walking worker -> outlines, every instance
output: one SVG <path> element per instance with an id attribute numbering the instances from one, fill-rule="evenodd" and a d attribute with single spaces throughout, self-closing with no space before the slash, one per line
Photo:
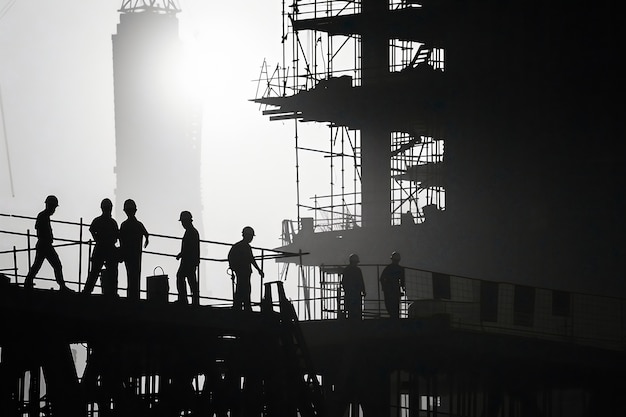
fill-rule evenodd
<path id="1" fill-rule="evenodd" d="M 250 243 L 253 239 L 255 235 L 254 228 L 247 226 L 242 229 L 242 240 L 234 244 L 229 251 L 228 256 L 229 266 L 236 280 L 236 286 L 233 298 L 233 309 L 241 309 L 245 311 L 251 311 L 251 282 L 252 266 L 257 270 L 261 278 L 264 278 L 264 272 L 258 265 L 253 255 Z"/>
<path id="2" fill-rule="evenodd" d="M 362 272 L 358 264 L 360 261 L 358 254 L 351 254 L 349 257 L 349 265 L 344 268 L 342 272 L 341 286 L 343 287 L 344 293 L 344 308 L 347 313 L 347 318 L 354 320 L 362 320 L 362 297 L 366 296 L 366 294 Z"/>
<path id="3" fill-rule="evenodd" d="M 196 272 L 200 262 L 200 243 L 199 232 L 193 225 L 193 221 L 192 214 L 188 211 L 181 211 L 179 219 L 182 226 L 185 230 L 181 244 L 181 250 L 175 258 L 181 261 L 176 275 L 177 279 L 178 302 L 187 304 L 187 283 L 189 284 L 193 305 L 199 305 L 199 285 Z"/>
<path id="4" fill-rule="evenodd" d="M 401 258 L 399 253 L 394 251 L 391 255 L 391 263 L 384 268 L 380 277 L 380 282 L 384 295 L 385 306 L 388 313 L 391 318 L 400 318 L 400 299 L 405 291 L 405 268 L 399 265 Z"/>
<path id="5" fill-rule="evenodd" d="M 135 201 L 131 199 L 127 199 L 124 203 L 123 210 L 128 218 L 121 223 L 119 236 L 121 257 L 120 262 L 124 262 L 127 274 L 127 298 L 136 300 L 140 300 L 140 279 L 141 273 L 142 241 L 145 237 L 143 248 L 147 247 L 149 243 L 149 234 L 143 224 L 136 217 L 137 207 Z"/>
<path id="6" fill-rule="evenodd" d="M 118 278 L 118 269 L 119 257 L 117 243 L 119 235 L 119 229 L 117 223 L 112 217 L 112 210 L 113 206 L 110 199 L 106 198 L 101 201 L 101 208 L 102 214 L 94 219 L 91 224 L 89 230 L 92 235 L 95 245 L 91 261 L 91 269 L 88 275 L 83 293 L 91 294 L 95 286 L 99 274 L 101 273 L 103 266 L 106 266 L 106 272 L 101 276 L 102 294 L 110 296 L 117 296 Z"/>
<path id="7" fill-rule="evenodd" d="M 53 195 L 49 195 L 45 200 L 45 209 L 39 213 L 36 219 L 35 227 L 37 234 L 36 252 L 34 261 L 26 277 L 24 285 L 26 289 L 31 289 L 34 285 L 33 280 L 43 264 L 43 260 L 48 260 L 53 269 L 55 278 L 59 286 L 61 291 L 70 291 L 66 285 L 63 277 L 62 266 L 60 259 L 53 245 L 54 240 L 50 217 L 56 210 L 59 204 L 57 197 Z"/>

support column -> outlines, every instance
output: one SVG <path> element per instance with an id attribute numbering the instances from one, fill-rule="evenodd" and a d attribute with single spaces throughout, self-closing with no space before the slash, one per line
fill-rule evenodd
<path id="1" fill-rule="evenodd" d="M 374 116 L 361 131 L 361 160 L 362 224 L 366 227 L 385 227 L 391 225 L 390 204 L 391 197 L 390 174 L 390 132 L 382 126 L 381 120 L 376 120 L 376 113 L 375 109 L 367 113 Z M 361 43 L 361 56 L 362 86 L 367 91 L 379 91 L 376 87 L 384 82 L 389 73 L 389 42 L 388 35 L 382 30 L 368 31 L 362 34 Z M 363 0 L 361 4 L 363 18 L 368 18 L 373 22 L 388 12 L 388 0 Z M 375 92 L 369 101 L 374 106 L 378 106 Z"/>
<path id="2" fill-rule="evenodd" d="M 370 128 L 361 132 L 361 163 L 362 223 L 364 227 L 373 228 L 386 227 L 391 224 L 390 198 L 391 194 L 390 177 L 390 135 L 387 131 Z"/>

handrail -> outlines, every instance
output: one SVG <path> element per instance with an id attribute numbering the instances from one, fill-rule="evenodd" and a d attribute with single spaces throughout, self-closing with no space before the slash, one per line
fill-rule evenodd
<path id="1" fill-rule="evenodd" d="M 65 278 L 65 282 L 72 285 L 78 285 L 79 291 L 84 284 L 81 280 L 84 261 L 90 262 L 93 240 L 83 240 L 83 229 L 91 225 L 83 222 L 81 217 L 81 222 L 76 222 L 50 219 L 52 223 L 76 226 L 80 229 L 80 239 L 71 239 L 55 236 L 54 248 L 60 248 L 74 246 L 78 246 L 78 280 L 74 280 Z M 11 281 L 17 284 L 27 275 L 19 273 L 18 262 L 18 254 L 24 261 L 23 254 L 28 254 L 28 268 L 32 265 L 31 253 L 37 249 L 31 243 L 31 238 L 37 238 L 28 228 L 26 232 L 19 232 L 12 230 L 0 230 L 0 234 L 4 234 L 26 238 L 26 247 L 13 247 L 12 249 L 0 251 L 0 256 L 7 255 L 13 255 L 13 267 L 0 269 L 0 271 L 6 271 L 11 277 Z M 291 257 L 300 257 L 308 253 L 297 253 L 260 247 L 251 247 L 255 254 L 254 258 L 262 265 L 265 260 L 280 259 Z M 154 250 L 142 250 L 142 254 L 167 258 L 175 258 L 178 254 Z M 200 239 L 200 244 L 226 247 L 230 247 L 233 243 L 221 242 L 212 240 Z M 0 217 L 5 217 L 23 220 L 35 221 L 37 217 L 12 214 L 0 213 Z M 228 261 L 226 257 L 216 257 L 200 256 L 201 262 L 224 263 Z M 167 239 L 180 241 L 183 237 L 154 233 L 150 233 L 151 238 Z M 232 300 L 218 297 L 209 297 L 201 296 L 200 299 L 209 299 L 215 301 L 225 301 L 232 302 Z M 37 281 L 48 282 L 55 282 L 55 279 L 37 276 Z M 81 250 L 85 244 L 89 247 L 88 251 Z M 123 287 L 118 287 L 118 290 L 128 290 Z M 101 289 L 101 283 L 96 286 Z M 146 290 L 141 290 L 141 293 L 146 293 Z M 176 295 L 171 293 L 168 295 Z"/>
<path id="2" fill-rule="evenodd" d="M 290 257 L 299 256 L 299 254 L 294 252 L 290 252 L 273 249 L 252 246 L 252 250 L 259 250 L 275 252 L 278 255 L 284 255 L 284 257 Z M 85 227 L 89 227 L 90 223 L 83 223 L 51 219 L 50 218 L 51 223 L 55 223 Z M 36 220 L 36 217 L 29 216 L 0 213 L 0 217 L 9 217 L 27 220 Z M 200 243 L 211 244 L 226 246 L 232 246 L 233 243 L 224 242 L 200 239 Z M 164 234 L 151 233 L 150 237 L 158 237 L 168 239 L 180 240 L 183 238 L 179 236 L 163 235 Z M 0 230 L 0 233 L 10 234 L 24 236 L 29 236 L 29 233 Z M 85 244 L 92 240 L 80 242 L 74 240 L 55 237 L 55 240 L 68 242 L 81 243 Z M 148 253 L 145 250 L 144 253 Z"/>

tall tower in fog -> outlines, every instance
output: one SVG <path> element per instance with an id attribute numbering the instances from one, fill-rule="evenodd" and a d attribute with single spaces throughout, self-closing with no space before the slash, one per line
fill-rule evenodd
<path id="1" fill-rule="evenodd" d="M 193 95 L 194 86 L 188 85 L 190 78 L 186 78 L 182 44 L 179 35 L 177 14 L 181 11 L 172 0 L 124 0 L 120 9 L 120 21 L 117 27 L 117 33 L 112 36 L 114 75 L 116 150 L 116 217 L 121 222 L 125 217 L 122 211 L 123 202 L 128 198 L 134 199 L 139 207 L 138 216 L 152 233 L 179 234 L 178 214 L 184 209 L 193 212 L 195 226 L 202 231 L 201 178 L 200 162 L 201 104 Z"/>

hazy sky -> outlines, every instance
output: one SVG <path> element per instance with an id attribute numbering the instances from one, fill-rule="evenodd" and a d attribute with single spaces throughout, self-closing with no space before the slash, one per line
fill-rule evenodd
<path id="1" fill-rule="evenodd" d="M 114 198 L 114 172 L 115 154 L 112 47 L 111 37 L 116 31 L 121 0 L 67 0 L 61 3 L 26 0 L 0 0 L 0 82 L 13 185 L 12 191 L 4 136 L 0 148 L 0 212 L 34 216 L 42 209 L 45 195 L 56 194 L 61 202 L 54 219 L 77 221 L 81 216 L 88 222 L 100 213 L 99 202 L 104 197 Z M 296 217 L 295 174 L 292 122 L 271 122 L 250 99 L 254 98 L 261 65 L 265 58 L 273 68 L 281 58 L 281 1 L 247 0 L 234 3 L 198 0 L 177 1 L 183 11 L 179 16 L 181 37 L 194 56 L 203 77 L 205 102 L 202 145 L 205 239 L 232 242 L 240 238 L 241 227 L 248 223 L 257 230 L 256 246 L 278 247 L 281 219 Z M 0 250 L 7 249 L 6 236 L 0 236 Z M 0 219 L 0 225 L 7 225 L 6 220 Z"/>

